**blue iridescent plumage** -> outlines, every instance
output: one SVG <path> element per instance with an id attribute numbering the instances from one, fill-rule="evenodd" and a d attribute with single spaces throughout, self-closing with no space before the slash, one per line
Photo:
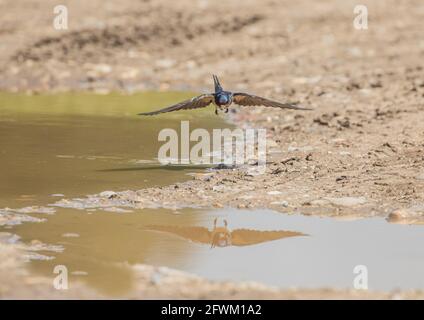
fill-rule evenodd
<path id="1" fill-rule="evenodd" d="M 217 76 L 213 75 L 215 91 L 214 93 L 204 94 L 162 109 L 156 111 L 144 113 L 139 113 L 139 115 L 153 115 L 180 110 L 186 110 L 206 107 L 212 103 L 216 106 L 215 113 L 218 114 L 218 109 L 228 111 L 228 107 L 233 103 L 242 106 L 260 106 L 281 108 L 285 109 L 304 110 L 310 110 L 310 109 L 299 107 L 296 102 L 292 103 L 282 103 L 246 93 L 235 93 L 223 90 Z"/>

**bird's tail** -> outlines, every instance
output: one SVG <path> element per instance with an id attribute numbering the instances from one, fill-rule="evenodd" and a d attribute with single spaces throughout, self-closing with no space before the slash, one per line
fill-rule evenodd
<path id="1" fill-rule="evenodd" d="M 215 92 L 218 92 L 223 90 L 220 84 L 218 77 L 215 75 L 213 75 L 213 77 L 215 88 Z"/>

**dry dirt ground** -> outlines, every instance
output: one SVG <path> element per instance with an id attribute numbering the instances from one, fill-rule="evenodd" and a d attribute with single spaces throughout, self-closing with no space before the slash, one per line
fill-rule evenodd
<path id="1" fill-rule="evenodd" d="M 55 30 L 52 25 L 54 1 L 22 1 L 0 0 L 0 89 L 30 93 L 75 90 L 88 90 L 102 93 L 112 90 L 131 92 L 147 89 L 207 91 L 211 89 L 211 73 L 218 74 L 227 89 L 244 90 L 279 100 L 295 100 L 314 111 L 300 112 L 252 108 L 236 109 L 226 117 L 240 127 L 266 128 L 268 133 L 268 162 L 266 174 L 256 176 L 248 174 L 245 167 L 210 171 L 196 176 L 190 181 L 171 186 L 88 197 L 82 206 L 107 206 L 122 205 L 139 207 L 160 206 L 172 207 L 197 206 L 209 207 L 270 208 L 283 212 L 298 212 L 347 218 L 380 215 L 395 223 L 422 223 L 424 219 L 424 76 L 423 68 L 424 48 L 423 22 L 424 18 L 424 4 L 421 0 L 399 1 L 360 1 L 369 8 L 368 30 L 358 30 L 353 27 L 355 1 L 286 1 L 268 0 L 226 1 L 217 6 L 213 1 L 138 1 L 122 0 L 118 2 L 96 0 L 87 2 L 61 1 L 69 8 L 69 30 Z M 58 204 L 66 206 L 77 205 L 70 199 Z"/>

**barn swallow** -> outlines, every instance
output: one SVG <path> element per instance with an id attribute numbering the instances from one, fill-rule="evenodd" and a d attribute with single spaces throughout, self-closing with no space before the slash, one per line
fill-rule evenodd
<path id="1" fill-rule="evenodd" d="M 151 112 L 141 113 L 137 115 L 156 115 L 158 114 L 181 110 L 194 109 L 206 107 L 212 103 L 215 105 L 215 114 L 218 114 L 218 110 L 224 110 L 227 114 L 229 106 L 233 103 L 242 106 L 258 106 L 273 107 L 285 109 L 304 110 L 312 110 L 307 108 L 299 107 L 297 102 L 289 103 L 282 103 L 246 93 L 235 93 L 223 90 L 222 86 L 221 86 L 217 76 L 213 75 L 215 89 L 215 93 L 203 94 L 159 110 Z"/>
<path id="2" fill-rule="evenodd" d="M 217 218 L 215 218 L 212 230 L 208 228 L 199 226 L 169 226 L 151 225 L 144 228 L 146 230 L 164 232 L 178 236 L 197 243 L 209 245 L 212 248 L 216 247 L 237 246 L 247 246 L 289 237 L 308 236 L 300 232 L 280 230 L 263 231 L 248 229 L 229 229 L 227 221 L 224 218 L 224 226 L 217 226 Z"/>

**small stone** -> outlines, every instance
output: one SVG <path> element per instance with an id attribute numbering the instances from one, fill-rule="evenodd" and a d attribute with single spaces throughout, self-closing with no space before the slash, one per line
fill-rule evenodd
<path id="1" fill-rule="evenodd" d="M 221 185 L 217 186 L 213 186 L 212 190 L 215 191 L 220 192 L 224 191 L 225 187 L 224 185 Z"/>
<path id="2" fill-rule="evenodd" d="M 278 191 L 270 191 L 266 193 L 269 195 L 279 195 L 283 193 L 279 191 Z"/>
<path id="3" fill-rule="evenodd" d="M 289 207 L 287 206 L 289 205 L 287 201 L 274 201 L 276 202 L 272 202 L 269 204 L 273 205 L 285 207 Z"/>
<path id="4" fill-rule="evenodd" d="M 99 194 L 100 197 L 104 197 L 109 199 L 113 198 L 117 196 L 117 193 L 113 191 L 104 191 Z"/>
<path id="5" fill-rule="evenodd" d="M 289 146 L 287 150 L 289 152 L 293 152 L 299 150 L 299 148 L 294 146 Z"/>
<path id="6" fill-rule="evenodd" d="M 422 206 L 413 206 L 415 207 L 397 209 L 393 211 L 387 216 L 386 220 L 391 223 L 402 224 L 424 224 L 424 207 Z"/>
<path id="7" fill-rule="evenodd" d="M 344 156 L 347 155 L 351 155 L 351 153 L 347 151 L 340 151 L 339 154 L 340 155 Z"/>
<path id="8" fill-rule="evenodd" d="M 394 223 L 400 223 L 405 219 L 409 218 L 410 216 L 410 212 L 407 211 L 409 210 L 402 209 L 399 209 L 395 210 L 389 214 L 386 220 L 389 222 Z"/>

